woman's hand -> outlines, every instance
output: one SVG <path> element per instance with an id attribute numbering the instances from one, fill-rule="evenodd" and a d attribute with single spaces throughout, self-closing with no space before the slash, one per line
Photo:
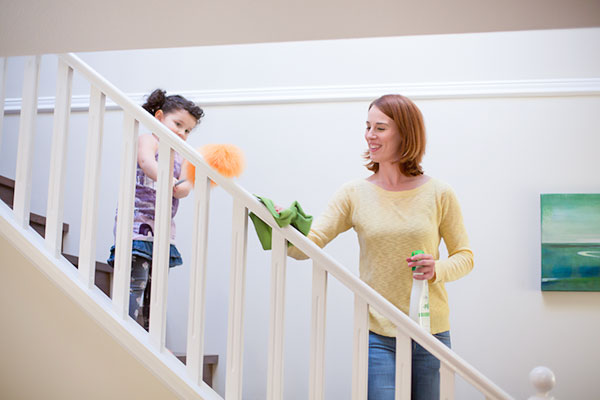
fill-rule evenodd
<path id="1" fill-rule="evenodd" d="M 417 255 L 407 258 L 408 266 L 409 268 L 416 267 L 416 268 L 413 272 L 414 279 L 421 280 L 426 280 L 435 279 L 435 261 L 433 256 L 429 254 L 415 254 Z M 421 275 L 416 274 L 421 272 Z"/>

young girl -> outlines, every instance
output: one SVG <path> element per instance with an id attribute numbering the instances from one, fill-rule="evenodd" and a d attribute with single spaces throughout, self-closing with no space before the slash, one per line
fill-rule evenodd
<path id="1" fill-rule="evenodd" d="M 129 315 L 148 331 L 149 325 L 149 307 L 153 245 L 153 238 L 156 192 L 155 188 L 158 169 L 158 138 L 153 134 L 139 136 L 138 149 L 133 229 L 132 258 Z M 166 96 L 166 91 L 157 89 L 151 93 L 142 107 L 183 140 L 186 140 L 204 114 L 203 110 L 192 102 L 179 95 Z M 189 180 L 185 180 L 185 172 L 181 170 L 182 157 L 175 151 L 174 158 L 173 181 L 174 179 L 171 222 L 170 268 L 182 264 L 181 256 L 174 244 L 175 234 L 175 225 L 173 219 L 177 211 L 179 199 L 188 195 L 193 187 Z M 110 250 L 110 256 L 107 262 L 113 267 L 115 252 L 114 244 Z M 184 181 L 176 185 L 180 180 Z"/>

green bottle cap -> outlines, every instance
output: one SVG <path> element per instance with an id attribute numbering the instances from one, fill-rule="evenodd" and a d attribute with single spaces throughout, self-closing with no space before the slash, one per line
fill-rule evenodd
<path id="1" fill-rule="evenodd" d="M 416 250 L 411 253 L 411 257 L 412 257 L 418 254 L 425 254 L 424 251 L 420 250 Z M 412 271 L 415 271 L 416 269 L 416 267 L 412 267 Z"/>

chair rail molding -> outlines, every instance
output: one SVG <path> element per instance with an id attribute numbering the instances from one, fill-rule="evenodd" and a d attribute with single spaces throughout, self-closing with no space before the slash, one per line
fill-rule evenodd
<path id="1" fill-rule="evenodd" d="M 386 93 L 400 93 L 416 101 L 421 100 L 465 99 L 480 98 L 589 96 L 600 96 L 600 78 L 579 78 L 575 79 L 565 78 L 566 79 L 483 81 L 426 83 L 398 83 L 363 85 L 313 86 L 291 87 L 269 87 L 242 89 L 232 89 L 197 91 L 174 91 L 204 106 L 231 106 L 308 103 L 369 101 Z M 72 95 L 71 111 L 88 111 L 90 102 L 89 95 Z M 6 98 L 4 111 L 6 115 L 20 113 L 22 105 L 22 98 Z M 55 98 L 51 96 L 38 98 L 38 113 L 49 113 L 54 111 Z M 135 102 L 140 104 L 144 102 L 145 93 L 128 93 L 128 97 Z M 107 98 L 106 103 L 106 110 L 121 110 L 116 103 Z"/>

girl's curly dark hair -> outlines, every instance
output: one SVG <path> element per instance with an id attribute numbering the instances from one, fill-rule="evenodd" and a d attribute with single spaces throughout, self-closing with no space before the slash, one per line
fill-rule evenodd
<path id="1" fill-rule="evenodd" d="M 174 95 L 166 96 L 166 91 L 159 89 L 155 89 L 148 97 L 146 102 L 141 106 L 147 111 L 154 116 L 157 111 L 160 110 L 167 114 L 173 111 L 182 110 L 187 110 L 198 122 L 204 115 L 204 111 L 193 102 L 179 95 Z"/>

